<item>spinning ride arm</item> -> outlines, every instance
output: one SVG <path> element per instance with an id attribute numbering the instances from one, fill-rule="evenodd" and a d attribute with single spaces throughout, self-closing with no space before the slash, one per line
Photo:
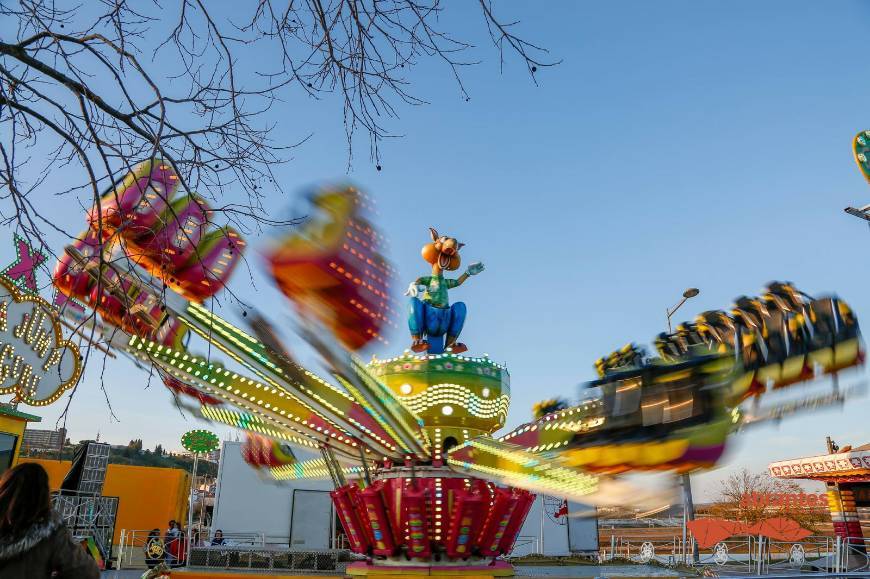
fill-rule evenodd
<path id="1" fill-rule="evenodd" d="M 223 228 L 214 235 L 204 233 L 208 209 L 203 200 L 189 196 L 172 202 L 178 182 L 170 165 L 154 161 L 139 165 L 130 176 L 117 182 L 103 198 L 102 213 L 90 212 L 92 228 L 67 250 L 55 273 L 55 284 L 60 292 L 94 307 L 107 322 L 129 338 L 112 341 L 139 362 L 155 365 L 194 390 L 242 409 L 242 413 L 214 405 L 202 406 L 203 415 L 281 440 L 310 447 L 326 445 L 348 460 L 387 458 L 425 457 L 425 436 L 420 432 L 418 420 L 394 401 L 392 409 L 384 388 L 359 365 L 332 355 L 337 379 L 352 386 L 357 397 L 392 411 L 377 419 L 351 396 L 293 362 L 276 343 L 267 346 L 197 303 L 222 288 L 245 243 L 235 234 Z M 190 329 L 261 378 L 256 381 L 224 368 L 221 364 L 191 354 L 180 344 Z M 213 238 L 230 240 L 229 250 L 215 255 Z M 184 298 L 171 291 L 168 287 L 184 292 Z"/>

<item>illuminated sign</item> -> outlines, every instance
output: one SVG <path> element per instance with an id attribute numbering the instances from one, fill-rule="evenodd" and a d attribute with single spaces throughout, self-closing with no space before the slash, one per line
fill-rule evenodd
<path id="1" fill-rule="evenodd" d="M 0 277 L 0 394 L 14 394 L 19 401 L 29 405 L 42 406 L 53 402 L 77 382 L 81 374 L 81 366 L 78 348 L 71 342 L 64 340 L 55 310 L 43 299 L 35 295 L 21 294 L 13 283 Z"/>
<path id="2" fill-rule="evenodd" d="M 199 429 L 189 431 L 183 435 L 181 441 L 184 448 L 190 452 L 200 454 L 205 454 L 217 449 L 220 445 L 220 440 L 215 434 L 210 431 Z"/>
<path id="3" fill-rule="evenodd" d="M 14 241 L 17 256 L 14 262 L 10 264 L 0 272 L 0 278 L 10 281 L 26 291 L 32 293 L 36 293 L 38 289 L 36 277 L 36 271 L 39 266 L 45 262 L 47 258 L 46 254 L 41 251 L 36 249 L 25 239 L 15 234 Z"/>

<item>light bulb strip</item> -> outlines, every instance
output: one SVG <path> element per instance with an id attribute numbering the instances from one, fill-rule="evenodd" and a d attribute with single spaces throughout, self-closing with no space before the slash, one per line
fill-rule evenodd
<path id="1" fill-rule="evenodd" d="M 420 420 L 400 404 L 384 385 L 368 373 L 364 365 L 325 333 L 314 332 L 313 328 L 306 327 L 301 330 L 303 336 L 321 355 L 330 366 L 333 373 L 359 402 L 358 406 L 398 442 L 404 452 L 403 459 L 409 456 L 425 459 L 428 455 L 421 429 L 422 424 Z"/>
<path id="2" fill-rule="evenodd" d="M 525 488 L 537 488 L 556 493 L 560 496 L 582 496 L 596 491 L 598 487 L 598 477 L 577 469 L 562 466 L 558 456 L 541 457 L 509 444 L 497 442 L 491 439 L 475 438 L 451 450 L 447 459 L 448 464 L 466 471 L 481 473 L 499 482 L 504 482 Z M 469 459 L 473 452 L 473 462 Z"/>
<path id="3" fill-rule="evenodd" d="M 402 403 L 416 413 L 421 413 L 433 407 L 439 407 L 445 403 L 457 405 L 465 409 L 472 415 L 478 418 L 487 419 L 502 417 L 506 417 L 510 402 L 510 396 L 506 394 L 490 399 L 485 399 L 475 394 L 471 389 L 458 384 L 442 383 L 427 387 L 423 392 L 409 396 L 396 396 Z"/>
<path id="4" fill-rule="evenodd" d="M 315 426 L 307 420 L 310 414 L 300 416 L 287 411 L 299 408 L 284 392 L 232 372 L 218 365 L 192 355 L 153 342 L 134 337 L 130 341 L 130 352 L 143 361 L 157 365 L 183 381 L 208 394 L 219 397 L 238 407 L 273 419 L 286 428 L 293 430 L 334 447 L 345 454 L 356 455 L 360 441 L 341 431 Z"/>
<path id="5" fill-rule="evenodd" d="M 180 317 L 189 327 L 263 379 L 280 388 L 327 422 L 337 425 L 371 448 L 375 453 L 393 458 L 401 458 L 404 454 L 398 450 L 393 441 L 387 441 L 381 437 L 376 438 L 371 435 L 372 429 L 363 430 L 358 425 L 361 420 L 368 420 L 365 410 L 354 412 L 356 405 L 347 394 L 295 364 L 289 364 L 295 376 L 288 376 L 286 371 L 267 356 L 262 345 L 249 335 L 197 304 L 191 303 Z M 354 421 L 348 420 L 348 415 L 352 411 L 358 418 Z"/>
<path id="6" fill-rule="evenodd" d="M 281 481 L 305 479 L 325 479 L 330 477 L 330 473 L 323 458 L 318 458 L 275 467 L 269 469 L 270 475 L 276 480 Z M 340 468 L 346 477 L 357 477 L 361 474 L 363 470 L 361 466 L 345 466 Z"/>
<path id="7" fill-rule="evenodd" d="M 423 421 L 404 405 L 383 382 L 372 375 L 364 363 L 355 356 L 351 356 L 351 365 L 354 373 L 356 390 L 358 395 L 365 400 L 374 400 L 376 404 L 375 408 L 380 411 L 374 413 L 377 418 L 384 412 L 384 416 L 378 421 L 390 422 L 394 429 L 398 430 L 401 438 L 410 440 L 409 449 L 421 458 L 425 458 L 429 456 L 428 442 L 422 431 Z"/>
<path id="8" fill-rule="evenodd" d="M 202 405 L 199 409 L 200 414 L 203 418 L 213 422 L 219 422 L 231 427 L 266 436 L 273 439 L 314 450 L 318 449 L 318 442 L 307 437 L 293 435 L 280 428 L 273 428 L 259 417 L 252 413 L 241 412 L 233 409 L 210 405 Z"/>

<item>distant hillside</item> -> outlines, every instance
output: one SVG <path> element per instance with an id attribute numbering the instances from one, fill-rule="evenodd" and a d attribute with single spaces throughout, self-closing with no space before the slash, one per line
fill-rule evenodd
<path id="1" fill-rule="evenodd" d="M 146 449 L 141 451 L 141 441 L 130 441 L 138 443 L 121 448 L 110 448 L 109 464 L 120 464 L 169 468 L 178 468 L 189 472 L 192 468 L 193 457 L 164 453 L 159 446 L 154 451 Z M 72 460 L 76 446 L 68 445 L 59 453 L 55 451 L 29 451 L 27 457 Z M 197 475 L 217 476 L 217 464 L 200 459 L 197 470 Z"/>

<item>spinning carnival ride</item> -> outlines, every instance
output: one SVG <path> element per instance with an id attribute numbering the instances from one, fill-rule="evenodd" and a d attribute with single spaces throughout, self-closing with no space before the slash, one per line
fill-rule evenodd
<path id="1" fill-rule="evenodd" d="M 399 313 L 390 298 L 393 271 L 380 252 L 382 237 L 369 218 L 369 199 L 351 187 L 318 190 L 310 196 L 310 215 L 303 225 L 268 249 L 267 262 L 276 284 L 295 306 L 301 335 L 315 348 L 337 383 L 325 380 L 294 361 L 267 318 L 251 314 L 248 332 L 215 315 L 203 302 L 223 288 L 241 257 L 246 242 L 232 229 L 212 227 L 212 214 L 204 199 L 178 191 L 178 178 L 170 164 L 153 159 L 118 181 L 89 215 L 89 228 L 67 250 L 55 269 L 54 286 L 70 300 L 61 312 L 83 332 L 99 332 L 112 349 L 160 372 L 166 385 L 202 418 L 246 431 L 245 459 L 275 481 L 326 476 L 334 481 L 333 502 L 353 551 L 369 556 L 369 563 L 351 572 L 373 574 L 385 566 L 462 566 L 468 575 L 476 565 L 494 573 L 493 558 L 510 552 L 537 491 L 596 504 L 629 504 L 643 501 L 644 491 L 621 480 L 617 474 L 637 470 L 689 471 L 716 463 L 729 433 L 745 419 L 739 405 L 750 405 L 767 391 L 862 363 L 857 324 L 845 304 L 835 299 L 811 300 L 797 293 L 751 301 L 729 314 L 719 313 L 659 339 L 660 358 L 649 360 L 637 348 L 627 348 L 598 363 L 601 379 L 591 385 L 596 394 L 573 406 L 554 404 L 538 418 L 496 439 L 491 435 L 504 426 L 511 396 L 508 370 L 486 357 L 468 355 L 459 339 L 466 312 L 464 304 L 448 302 L 449 291 L 484 269 L 473 263 L 454 281 L 443 274 L 459 268 L 462 243 L 434 231 L 422 254 L 433 270 L 409 287 L 408 320 L 412 347 L 397 357 L 364 363 L 352 353 L 379 339 Z M 197 355 L 190 346 L 191 336 L 204 341 L 203 352 L 217 350 L 234 364 L 232 370 L 212 355 Z M 296 460 L 291 446 L 321 452 L 319 460 Z M 83 319 L 76 303 L 97 311 L 101 322 Z"/>

